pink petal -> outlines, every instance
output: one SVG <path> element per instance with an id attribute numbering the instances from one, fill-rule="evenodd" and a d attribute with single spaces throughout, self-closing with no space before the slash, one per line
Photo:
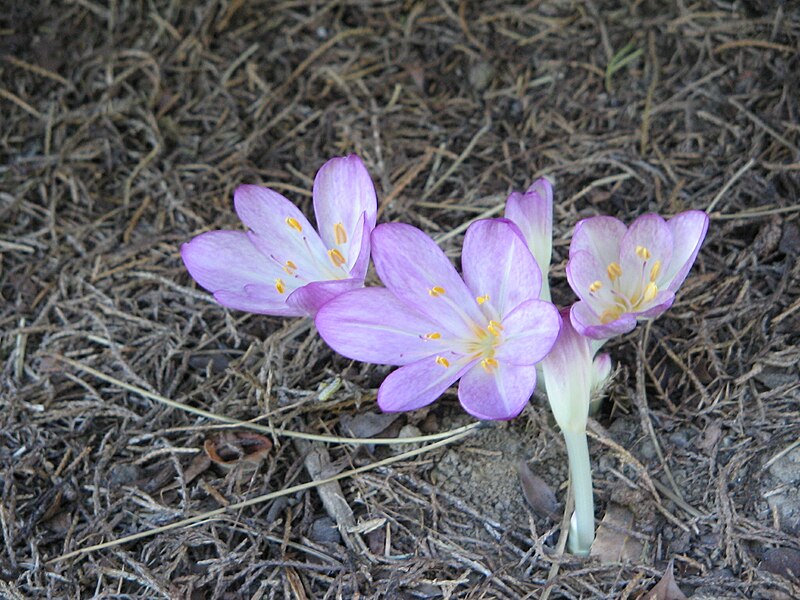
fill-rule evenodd
<path id="1" fill-rule="evenodd" d="M 517 225 L 522 233 L 542 272 L 546 273 L 549 269 L 552 252 L 553 194 L 552 184 L 545 178 L 541 178 L 530 186 L 524 195 L 515 192 L 510 195 L 506 203 L 505 216 Z"/>
<path id="2" fill-rule="evenodd" d="M 440 324 L 441 329 L 463 338 L 472 338 L 474 324 L 486 322 L 475 299 L 444 253 L 431 238 L 415 227 L 400 223 L 380 224 L 372 233 L 372 255 L 378 275 L 389 290 L 403 302 L 410 305 L 433 321 Z"/>
<path id="3" fill-rule="evenodd" d="M 305 314 L 287 306 L 285 302 L 290 282 L 286 281 L 284 294 L 279 294 L 276 284 L 281 275 L 280 269 L 259 251 L 244 232 L 232 231 L 213 231 L 199 235 L 181 247 L 182 258 L 190 274 L 200 286 L 213 293 L 219 303 L 230 308 L 271 315 L 293 316 Z"/>
<path id="4" fill-rule="evenodd" d="M 541 288 L 541 274 L 532 254 L 514 226 L 508 221 L 500 219 L 475 221 L 467 230 L 464 241 L 462 255 L 462 265 L 464 281 L 472 292 L 473 297 L 489 297 L 481 306 L 487 314 L 488 318 L 502 320 L 505 315 L 527 300 L 538 299 Z"/>
<path id="5" fill-rule="evenodd" d="M 672 234 L 673 240 L 673 254 L 669 267 L 664 274 L 663 278 L 668 284 L 668 289 L 675 292 L 684 281 L 695 260 L 706 235 L 709 223 L 709 218 L 705 212 L 693 210 L 678 214 L 666 222 Z"/>
<path id="6" fill-rule="evenodd" d="M 671 290 L 661 290 L 651 302 L 650 308 L 635 315 L 638 319 L 654 319 L 670 308 L 674 301 L 675 295 Z"/>
<path id="7" fill-rule="evenodd" d="M 605 216 L 598 216 L 580 220 L 576 226 L 571 241 L 569 255 L 581 251 L 587 251 L 596 258 L 600 264 L 607 266 L 610 262 L 619 262 L 620 252 L 620 242 L 627 230 L 626 226 L 616 218 Z"/>
<path id="8" fill-rule="evenodd" d="M 334 298 L 346 292 L 363 287 L 363 280 L 352 278 L 341 280 L 330 280 L 313 282 L 298 288 L 287 297 L 286 301 L 288 305 L 313 317 L 322 306 Z"/>
<path id="9" fill-rule="evenodd" d="M 553 349 L 541 364 L 548 400 L 557 423 L 563 431 L 585 431 L 591 397 L 591 387 L 593 372 L 592 358 L 589 340 L 573 328 L 565 311 L 562 328 Z"/>
<path id="10" fill-rule="evenodd" d="M 369 265 L 372 227 L 367 221 L 366 213 L 362 213 L 355 229 L 355 233 L 352 239 L 349 243 L 348 267 L 351 277 L 364 281 Z"/>
<path id="11" fill-rule="evenodd" d="M 330 159 L 322 166 L 316 175 L 313 188 L 313 202 L 320 235 L 327 248 L 338 248 L 346 257 L 354 253 L 349 248 L 353 238 L 361 236 L 360 218 L 364 213 L 370 231 L 376 226 L 377 202 L 374 185 L 366 168 L 358 155 Z"/>
<path id="12" fill-rule="evenodd" d="M 244 224 L 252 230 L 251 240 L 265 256 L 271 257 L 279 266 L 289 261 L 297 265 L 296 274 L 305 281 L 313 281 L 338 278 L 344 278 L 346 271 L 334 268 L 320 237 L 300 210 L 280 194 L 268 188 L 252 185 L 242 185 L 237 188 L 234 194 L 234 201 L 237 214 Z"/>
<path id="13" fill-rule="evenodd" d="M 529 400 L 536 386 L 536 366 L 516 366 L 500 361 L 497 367 L 489 371 L 477 364 L 464 374 L 459 385 L 458 393 L 460 402 L 465 411 L 479 419 L 488 420 L 507 420 L 518 416 Z"/>
<path id="14" fill-rule="evenodd" d="M 611 306 L 615 304 L 615 300 L 613 296 L 613 286 L 607 271 L 607 265 L 599 261 L 597 257 L 586 251 L 579 251 L 571 253 L 566 268 L 567 278 L 571 288 L 579 298 L 590 305 L 594 311 L 600 314 L 605 310 L 603 306 Z M 602 285 L 593 293 L 590 288 L 597 280 Z"/>
<path id="15" fill-rule="evenodd" d="M 496 352 L 496 356 L 501 364 L 509 363 L 515 365 L 528 366 L 533 365 L 543 359 L 551 349 L 558 335 L 561 325 L 561 318 L 558 311 L 554 305 L 548 302 L 537 300 L 530 300 L 520 305 L 503 320 L 502 341 Z"/>
<path id="16" fill-rule="evenodd" d="M 437 326 L 426 318 L 402 303 L 385 288 L 368 288 L 352 291 L 336 297 L 322 306 L 316 316 L 316 326 L 322 338 L 336 351 L 351 359 L 378 364 L 404 365 L 446 350 L 446 338 L 428 339 L 425 334 L 437 333 Z"/>
<path id="17" fill-rule="evenodd" d="M 642 280 L 647 281 L 651 270 L 656 261 L 660 261 L 662 269 L 669 265 L 671 260 L 673 244 L 672 234 L 663 218 L 655 214 L 646 214 L 636 219 L 631 225 L 620 243 L 620 263 L 622 270 L 621 284 L 625 293 L 630 297 L 642 286 Z M 651 257 L 644 259 L 636 253 L 645 248 Z"/>
<path id="18" fill-rule="evenodd" d="M 570 320 L 572 325 L 580 334 L 593 339 L 606 339 L 627 333 L 633 330 L 636 325 L 636 317 L 628 313 L 621 315 L 620 318 L 607 324 L 602 324 L 599 317 L 589 306 L 586 302 L 581 301 L 574 304 L 571 309 L 570 314 Z"/>
<path id="19" fill-rule="evenodd" d="M 436 362 L 436 356 L 430 356 L 402 367 L 390 374 L 379 388 L 377 398 L 379 407 L 386 412 L 398 412 L 418 409 L 431 403 L 440 396 L 471 366 L 471 362 L 465 362 L 456 355 L 446 353 L 441 356 L 451 362 L 447 368 Z"/>

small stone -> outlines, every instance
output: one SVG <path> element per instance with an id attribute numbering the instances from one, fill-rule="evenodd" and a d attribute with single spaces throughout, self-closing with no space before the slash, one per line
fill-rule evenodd
<path id="1" fill-rule="evenodd" d="M 469 70 L 468 77 L 469 84 L 477 91 L 482 91 L 488 87 L 494 75 L 494 69 L 491 64 L 485 61 L 481 61 L 471 66 Z"/>

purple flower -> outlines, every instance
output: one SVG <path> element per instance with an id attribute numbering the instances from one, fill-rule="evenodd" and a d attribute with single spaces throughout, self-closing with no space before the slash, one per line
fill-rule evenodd
<path id="1" fill-rule="evenodd" d="M 529 187 L 524 194 L 517 192 L 510 194 L 507 200 L 505 212 L 505 217 L 513 222 L 520 230 L 541 271 L 543 276 L 541 297 L 546 300 L 550 299 L 548 276 L 552 254 L 553 204 L 553 191 L 552 184 L 545 178 L 540 178 Z"/>
<path id="2" fill-rule="evenodd" d="M 181 255 L 190 275 L 223 306 L 250 312 L 282 316 L 314 315 L 321 305 L 339 293 L 362 286 L 369 262 L 370 234 L 376 223 L 377 202 L 373 183 L 360 157 L 352 156 L 332 158 L 320 168 L 314 180 L 313 201 L 319 234 L 297 207 L 275 190 L 254 185 L 242 185 L 233 193 L 236 213 L 250 231 L 213 231 L 202 234 L 182 246 Z"/>
<path id="3" fill-rule="evenodd" d="M 316 324 L 321 335 L 332 348 L 347 357 L 366 362 L 402 366 L 387 377 L 378 391 L 378 402 L 383 411 L 393 412 L 417 409 L 431 403 L 460 378 L 458 397 L 465 410 L 479 419 L 509 419 L 518 415 L 532 394 L 536 381 L 536 364 L 548 353 L 558 334 L 561 320 L 554 305 L 540 300 L 541 274 L 516 227 L 505 219 L 476 221 L 466 232 L 462 254 L 463 280 L 440 248 L 423 231 L 409 225 L 395 223 L 378 226 L 372 234 L 373 258 L 377 271 L 386 288 L 368 288 L 348 292 L 330 301 L 317 313 Z"/>
<path id="4" fill-rule="evenodd" d="M 675 293 L 688 274 L 706 234 L 709 220 L 705 212 L 692 210 L 679 214 L 667 221 L 655 214 L 644 215 L 636 219 L 629 228 L 615 218 L 602 216 L 585 219 L 577 224 L 570 247 L 567 275 L 571 287 L 580 299 L 571 309 L 571 323 L 582 334 L 595 339 L 603 339 L 631 331 L 639 319 L 655 318 L 669 308 L 674 300 Z"/>

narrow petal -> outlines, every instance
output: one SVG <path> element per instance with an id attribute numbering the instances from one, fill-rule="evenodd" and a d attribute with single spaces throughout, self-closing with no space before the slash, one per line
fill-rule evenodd
<path id="1" fill-rule="evenodd" d="M 673 246 L 672 233 L 663 218 L 655 214 L 646 214 L 636 219 L 631 225 L 620 243 L 620 263 L 622 271 L 621 284 L 624 292 L 630 297 L 647 281 L 653 268 L 657 262 L 661 269 L 670 264 Z"/>
<path id="2" fill-rule="evenodd" d="M 619 319 L 606 324 L 602 324 L 599 317 L 586 302 L 581 301 L 574 304 L 571 309 L 570 314 L 570 320 L 573 326 L 580 334 L 593 339 L 606 339 L 627 333 L 633 330 L 636 325 L 636 317 L 628 313 L 622 314 Z"/>
<path id="3" fill-rule="evenodd" d="M 471 366 L 471 362 L 465 362 L 456 355 L 439 355 L 449 361 L 449 366 L 445 367 L 437 361 L 435 356 L 430 356 L 402 367 L 390 374 L 379 388 L 377 398 L 379 407 L 386 412 L 396 412 L 414 410 L 426 406 L 434 401 L 440 396 Z"/>
<path id="4" fill-rule="evenodd" d="M 477 302 L 447 257 L 431 238 L 415 227 L 399 223 L 378 225 L 372 234 L 372 255 L 378 275 L 389 290 L 404 302 L 412 306 L 451 333 L 466 338 L 472 337 L 475 323 L 485 323 L 485 318 L 479 310 Z"/>
<path id="5" fill-rule="evenodd" d="M 200 235 L 181 247 L 182 258 L 190 274 L 200 286 L 213 293 L 219 303 L 230 308 L 265 314 L 288 316 L 305 314 L 286 305 L 285 301 L 289 291 L 289 282 L 284 282 L 279 268 L 262 254 L 250 240 L 246 233 L 235 231 L 212 231 Z"/>
<path id="6" fill-rule="evenodd" d="M 665 290 L 659 292 L 651 302 L 651 306 L 646 310 L 636 314 L 637 319 L 652 319 L 657 317 L 670 308 L 674 301 L 675 295 L 671 290 Z"/>
<path id="7" fill-rule="evenodd" d="M 548 400 L 557 423 L 565 431 L 585 431 L 590 403 L 593 367 L 589 340 L 573 328 L 565 311 L 561 331 L 552 350 L 541 364 Z"/>
<path id="8" fill-rule="evenodd" d="M 369 266 L 372 227 L 367 221 L 366 213 L 362 213 L 355 230 L 355 234 L 350 244 L 347 257 L 347 268 L 352 278 L 364 280 Z"/>
<path id="9" fill-rule="evenodd" d="M 370 231 L 376 226 L 377 202 L 374 185 L 366 168 L 358 155 L 330 159 L 322 166 L 316 175 L 313 188 L 313 202 L 320 235 L 326 247 L 330 249 L 337 248 L 347 257 L 358 254 L 358 248 L 351 250 L 352 239 L 361 237 L 360 217 L 364 214 Z"/>
<path id="10" fill-rule="evenodd" d="M 536 366 L 516 366 L 500 362 L 498 366 L 488 371 L 479 365 L 474 366 L 464 374 L 459 385 L 458 394 L 460 402 L 465 411 L 479 419 L 488 420 L 507 420 L 518 416 L 529 400 L 536 386 Z"/>
<path id="11" fill-rule="evenodd" d="M 342 280 L 331 280 L 312 282 L 298 288 L 287 297 L 286 303 L 298 310 L 313 317 L 324 304 L 346 292 L 363 287 L 363 280 L 351 278 Z"/>
<path id="12" fill-rule="evenodd" d="M 561 325 L 561 318 L 557 309 L 553 304 L 539 300 L 530 300 L 520 305 L 505 318 L 502 323 L 503 329 L 502 341 L 496 352 L 496 357 L 501 364 L 509 364 L 527 366 L 533 365 L 542 360 L 552 347 L 559 333 Z"/>
<path id="13" fill-rule="evenodd" d="M 672 234 L 673 240 L 673 252 L 670 264 L 664 275 L 664 281 L 667 282 L 668 289 L 674 292 L 678 289 L 685 279 L 694 262 L 706 235 L 709 223 L 708 215 L 702 211 L 693 210 L 678 214 L 666 222 Z"/>
<path id="14" fill-rule="evenodd" d="M 468 229 L 465 236 L 462 254 L 463 277 L 473 296 L 483 298 L 482 309 L 494 308 L 495 314 L 486 314 L 489 319 L 501 319 L 519 305 L 527 300 L 538 299 L 541 288 L 541 274 L 532 254 L 512 223 L 501 218 L 476 221 Z"/>
<path id="15" fill-rule="evenodd" d="M 571 241 L 569 255 L 581 251 L 590 252 L 603 266 L 619 260 L 620 242 L 627 230 L 626 226 L 616 218 L 605 216 L 598 216 L 580 220 L 576 226 Z"/>
<path id="16" fill-rule="evenodd" d="M 214 297 L 218 303 L 228 308 L 259 314 L 285 317 L 308 316 L 304 310 L 290 306 L 283 301 L 274 297 L 274 286 L 254 284 L 248 286 L 242 291 L 219 290 L 213 293 Z"/>
<path id="17" fill-rule="evenodd" d="M 524 194 L 512 193 L 506 203 L 505 216 L 517 225 L 522 233 L 541 271 L 546 275 L 549 270 L 552 252 L 553 194 L 552 184 L 545 178 L 541 178 L 532 184 Z"/>
<path id="18" fill-rule="evenodd" d="M 343 278 L 347 275 L 346 271 L 332 264 L 320 237 L 300 210 L 280 194 L 268 188 L 252 185 L 242 185 L 237 188 L 234 194 L 234 201 L 237 214 L 245 225 L 252 230 L 251 240 L 265 256 L 270 257 L 278 266 L 288 263 L 297 267 L 291 271 L 305 282 L 329 279 Z"/>
<path id="19" fill-rule="evenodd" d="M 366 288 L 345 293 L 324 304 L 317 314 L 315 321 L 320 335 L 334 350 L 351 359 L 378 364 L 404 365 L 446 350 L 446 340 L 437 329 L 435 324 L 401 302 L 385 288 Z"/>

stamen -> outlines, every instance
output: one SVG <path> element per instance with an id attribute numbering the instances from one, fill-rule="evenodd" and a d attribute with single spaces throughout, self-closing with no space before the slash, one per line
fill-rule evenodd
<path id="1" fill-rule="evenodd" d="M 445 358 L 441 356 L 436 356 L 435 361 L 437 364 L 445 368 L 447 368 L 450 366 L 450 362 Z"/>
<path id="2" fill-rule="evenodd" d="M 481 305 L 487 301 L 489 300 L 489 296 L 490 295 L 486 294 L 485 295 L 479 296 L 475 299 L 480 306 Z"/>
<path id="3" fill-rule="evenodd" d="M 286 288 L 284 283 L 282 279 L 278 278 L 275 281 L 275 287 L 278 293 L 280 294 L 284 294 L 286 290 Z"/>
<path id="4" fill-rule="evenodd" d="M 483 369 L 488 373 L 490 373 L 499 366 L 498 361 L 494 358 L 489 357 L 482 360 L 480 364 Z"/>
<path id="5" fill-rule="evenodd" d="M 347 234 L 343 225 L 340 221 L 333 226 L 334 232 L 334 236 L 336 244 L 341 245 L 347 243 Z"/>
<path id="6" fill-rule="evenodd" d="M 617 309 L 612 309 L 606 311 L 601 314 L 600 319 L 602 324 L 607 324 L 616 320 L 619 318 L 620 314 Z"/>
<path id="7" fill-rule="evenodd" d="M 489 332 L 495 336 L 499 336 L 501 331 L 505 328 L 499 323 L 493 320 L 490 320 L 487 329 Z"/>
<path id="8" fill-rule="evenodd" d="M 611 281 L 613 282 L 622 275 L 622 270 L 620 265 L 615 262 L 611 262 L 607 267 L 607 273 Z"/>
<path id="9" fill-rule="evenodd" d="M 650 274 L 650 281 L 655 282 L 660 272 L 661 264 L 662 264 L 660 260 L 656 260 L 651 269 Z"/>
<path id="10" fill-rule="evenodd" d="M 337 249 L 328 250 L 328 254 L 331 261 L 336 268 L 340 267 L 346 263 L 346 260 L 341 252 Z"/>
<path id="11" fill-rule="evenodd" d="M 602 282 L 598 280 L 595 280 L 589 287 L 589 291 L 592 293 L 596 293 L 602 286 Z"/>
<path id="12" fill-rule="evenodd" d="M 635 252 L 638 257 L 643 260 L 647 260 L 651 257 L 651 253 L 646 247 L 642 246 L 636 246 Z"/>
<path id="13" fill-rule="evenodd" d="M 302 226 L 295 218 L 291 217 L 287 217 L 285 221 L 288 226 L 298 232 L 302 232 Z"/>
<path id="14" fill-rule="evenodd" d="M 293 261 L 289 260 L 287 260 L 283 266 L 283 270 L 289 275 L 294 275 L 295 271 L 297 270 L 297 266 Z"/>
<path id="15" fill-rule="evenodd" d="M 434 286 L 428 290 L 429 295 L 433 297 L 437 297 L 441 296 L 445 294 L 445 289 L 439 286 Z"/>
<path id="16" fill-rule="evenodd" d="M 422 339 L 430 341 L 431 340 L 437 340 L 441 338 L 441 333 L 437 332 L 430 332 L 430 333 L 423 334 Z"/>
<path id="17" fill-rule="evenodd" d="M 654 299 L 658 292 L 658 288 L 655 282 L 651 281 L 646 287 L 644 292 L 643 299 L 645 302 L 649 302 Z"/>

